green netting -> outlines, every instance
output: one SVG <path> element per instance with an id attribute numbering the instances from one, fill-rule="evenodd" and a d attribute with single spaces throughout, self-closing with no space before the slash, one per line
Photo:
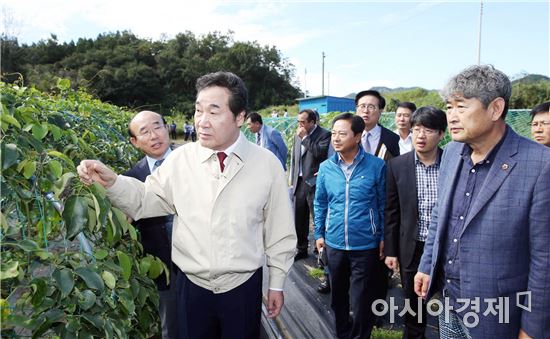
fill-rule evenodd
<path id="1" fill-rule="evenodd" d="M 530 111 L 526 109 L 521 109 L 517 110 L 509 110 L 505 121 L 519 134 L 528 138 L 531 138 L 530 129 L 530 124 L 531 118 L 529 113 Z M 297 122 L 296 117 L 282 117 L 270 118 L 262 118 L 265 124 L 273 127 L 282 133 L 289 149 L 291 148 L 295 131 L 297 127 Z M 395 128 L 394 112 L 384 112 L 380 120 L 381 124 L 390 130 L 394 130 Z M 330 129 L 331 121 L 340 112 L 335 112 L 321 116 L 321 126 Z M 242 129 L 249 140 L 254 141 L 253 135 L 245 128 Z M 443 145 L 450 141 L 450 137 L 447 133 L 442 142 Z"/>

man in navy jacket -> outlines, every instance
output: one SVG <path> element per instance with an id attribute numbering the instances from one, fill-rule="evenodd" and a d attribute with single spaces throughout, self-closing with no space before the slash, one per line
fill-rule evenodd
<path id="1" fill-rule="evenodd" d="M 140 219 L 133 222 L 140 233 L 140 240 L 144 248 L 144 252 L 160 258 L 170 271 L 171 281 L 168 285 L 164 273 L 155 279 L 159 296 L 159 312 L 161 323 L 163 339 L 170 338 L 177 338 L 177 315 L 174 271 L 170 270 L 172 266 L 171 253 L 171 241 L 172 215 Z M 142 111 L 135 115 L 128 126 L 131 143 L 146 155 L 134 167 L 124 174 L 137 179 L 143 181 L 158 167 L 171 152 L 168 130 L 161 115 L 150 111 Z"/>
<path id="2" fill-rule="evenodd" d="M 468 68 L 452 78 L 441 92 L 447 103 L 448 126 L 453 142 L 446 145 L 441 162 L 437 202 L 434 208 L 424 251 L 415 280 L 415 293 L 427 299 L 439 291 L 449 303 L 445 310 L 447 320 L 440 317 L 440 332 L 444 338 L 550 338 L 550 172 L 550 149 L 518 135 L 506 124 L 505 119 L 512 90 L 511 82 L 505 74 L 489 65 L 476 65 Z M 498 302 L 502 308 L 494 310 Z"/>
<path id="3" fill-rule="evenodd" d="M 269 150 L 278 158 L 282 165 L 284 170 L 286 170 L 286 164 L 288 152 L 288 149 L 280 132 L 272 127 L 263 124 L 262 118 L 257 112 L 253 112 L 247 115 L 247 119 L 246 122 L 248 130 L 255 134 L 255 140 L 256 144 Z"/>

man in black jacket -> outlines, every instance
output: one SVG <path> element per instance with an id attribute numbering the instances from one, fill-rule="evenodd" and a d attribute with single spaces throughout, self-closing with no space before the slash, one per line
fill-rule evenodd
<path id="1" fill-rule="evenodd" d="M 316 185 L 316 175 L 319 169 L 320 163 L 327 159 L 327 154 L 330 142 L 331 135 L 329 131 L 319 126 L 317 113 L 310 109 L 305 109 L 298 113 L 298 126 L 295 137 L 291 158 L 291 175 L 292 195 L 294 196 L 295 218 L 295 223 L 297 238 L 297 253 L 294 260 L 307 258 L 308 240 L 310 221 L 310 213 L 313 214 L 313 203 Z"/>
<path id="2" fill-rule="evenodd" d="M 170 283 L 168 285 L 164 274 L 155 279 L 159 295 L 159 312 L 161 323 L 163 339 L 178 337 L 177 314 L 176 302 L 177 296 L 175 289 L 175 270 L 172 270 L 171 249 L 172 215 L 159 217 L 147 218 L 134 221 L 134 225 L 139 230 L 141 242 L 145 252 L 161 259 L 170 271 Z M 134 167 L 124 174 L 142 181 L 160 166 L 164 160 L 171 152 L 171 146 L 167 127 L 161 115 L 151 111 L 142 111 L 135 115 L 128 126 L 131 143 L 146 155 Z"/>
<path id="3" fill-rule="evenodd" d="M 388 162 L 386 180 L 385 241 L 385 264 L 394 271 L 400 270 L 402 285 L 406 298 L 410 300 L 411 309 L 415 312 L 422 311 L 422 317 L 412 316 L 408 311 L 404 317 L 405 330 L 402 338 L 424 338 L 426 322 L 426 307 L 414 291 L 414 277 L 417 271 L 427 235 L 432 209 L 437 199 L 437 184 L 439 176 L 439 168 L 442 151 L 438 146 L 445 133 L 447 125 L 446 114 L 440 110 L 430 106 L 417 109 L 411 117 L 413 151 L 392 159 Z"/>

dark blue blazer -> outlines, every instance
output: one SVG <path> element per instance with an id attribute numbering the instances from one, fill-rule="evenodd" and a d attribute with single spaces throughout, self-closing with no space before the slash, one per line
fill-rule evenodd
<path id="1" fill-rule="evenodd" d="M 141 244 L 143 245 L 144 252 L 155 256 L 159 258 L 164 262 L 168 269 L 172 267 L 171 254 L 171 241 L 167 232 L 166 223 L 172 221 L 173 216 L 160 216 L 162 217 L 145 218 L 134 221 L 133 224 L 139 231 Z M 133 177 L 143 182 L 150 173 L 149 167 L 145 156 L 131 169 L 123 175 Z M 164 290 L 168 289 L 165 275 L 162 274 L 154 280 L 157 285 L 158 290 Z"/>
<path id="2" fill-rule="evenodd" d="M 518 135 L 508 126 L 508 132 L 482 187 L 472 206 L 459 239 L 460 277 L 460 298 L 480 298 L 481 313 L 487 309 L 485 298 L 509 297 L 509 324 L 499 324 L 498 316 L 480 316 L 479 324 L 469 330 L 473 338 L 517 338 L 520 328 L 533 338 L 550 338 L 550 149 Z M 428 237 L 418 271 L 430 274 L 429 298 L 439 289 L 437 276 L 441 269 L 444 242 L 454 191 L 455 182 L 459 175 L 461 156 L 464 144 L 452 142 L 445 148 L 441 163 L 438 192 L 438 201 L 433 211 Z M 516 306 L 516 293 L 530 291 L 531 312 L 526 311 Z"/>
<path id="3" fill-rule="evenodd" d="M 288 149 L 280 132 L 272 127 L 265 125 L 264 124 L 261 131 L 262 145 L 263 147 L 271 151 L 278 158 L 282 165 L 284 170 L 286 171 L 286 164 L 288 153 Z"/>

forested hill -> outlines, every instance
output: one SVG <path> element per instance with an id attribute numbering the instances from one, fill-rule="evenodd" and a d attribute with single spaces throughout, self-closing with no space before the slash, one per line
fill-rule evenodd
<path id="1" fill-rule="evenodd" d="M 169 40 L 155 41 L 138 38 L 129 31 L 100 34 L 96 39 L 80 39 L 66 43 L 59 43 L 55 35 L 48 39 L 30 45 L 18 43 L 17 39 L 1 36 L 2 80 L 7 82 L 20 81 L 22 76 L 24 85 L 32 85 L 41 90 L 48 91 L 55 87 L 57 77 L 70 79 L 73 87 L 83 87 L 103 101 L 134 108 L 147 108 L 167 114 L 176 113 L 191 114 L 194 110 L 195 82 L 198 77 L 206 73 L 219 70 L 233 71 L 243 79 L 249 88 L 251 108 L 256 109 L 268 106 L 293 104 L 296 98 L 302 96 L 299 88 L 293 84 L 294 66 L 287 61 L 275 46 L 262 46 L 255 42 L 238 42 L 233 40 L 233 33 L 222 34 L 217 32 L 198 37 L 191 32 L 181 33 Z"/>
<path id="2" fill-rule="evenodd" d="M 510 109 L 530 109 L 539 104 L 550 100 L 550 78 L 543 75 L 533 74 L 525 74 L 512 81 L 512 95 L 510 99 Z M 445 104 L 439 95 L 439 90 L 428 90 L 420 87 L 408 88 L 399 88 L 373 87 L 372 89 L 379 90 L 384 96 L 387 102 L 386 111 L 395 111 L 399 102 L 406 101 L 414 102 L 418 107 L 430 105 L 441 108 L 445 108 Z M 351 93 L 345 97 L 355 98 L 355 93 Z"/>

